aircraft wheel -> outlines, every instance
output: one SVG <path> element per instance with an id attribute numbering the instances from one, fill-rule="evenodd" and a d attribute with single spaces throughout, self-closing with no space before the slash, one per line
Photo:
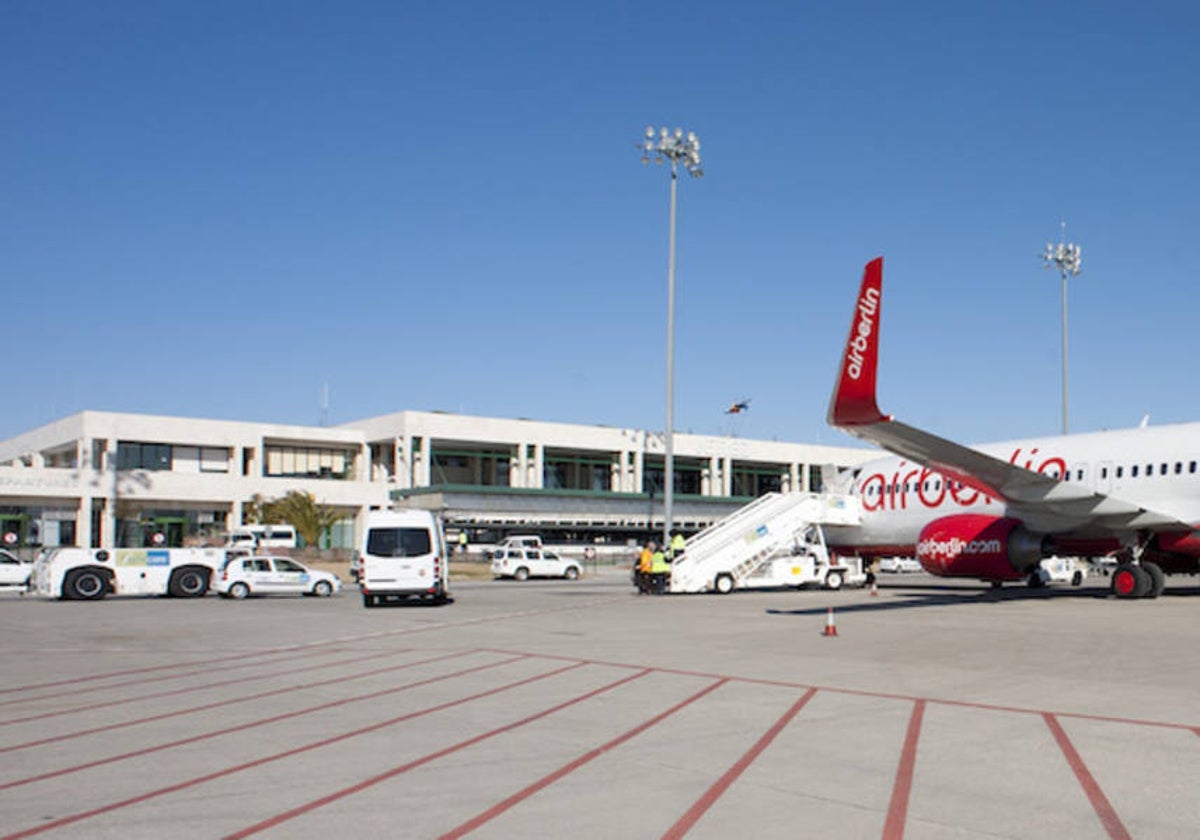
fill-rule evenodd
<path id="1" fill-rule="evenodd" d="M 1130 563 L 1121 563 L 1112 574 L 1111 581 L 1111 591 L 1117 598 L 1140 598 L 1145 596 L 1153 586 L 1153 582 L 1149 574 L 1140 566 Z"/>
<path id="2" fill-rule="evenodd" d="M 1141 565 L 1142 570 L 1150 577 L 1151 585 L 1145 596 L 1151 598 L 1157 598 L 1163 591 L 1165 587 L 1165 576 L 1161 568 L 1157 563 L 1149 562 L 1143 562 Z"/>

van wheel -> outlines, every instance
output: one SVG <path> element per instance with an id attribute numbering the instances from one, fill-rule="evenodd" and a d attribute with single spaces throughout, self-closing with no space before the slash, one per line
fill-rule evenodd
<path id="1" fill-rule="evenodd" d="M 518 581 L 526 581 L 529 577 L 529 570 L 525 567 L 518 567 L 514 573 L 514 578 Z"/>
<path id="2" fill-rule="evenodd" d="M 375 595 L 368 594 L 364 593 L 362 597 L 363 599 L 363 606 L 366 608 L 372 608 L 377 606 L 377 599 Z"/>
<path id="3" fill-rule="evenodd" d="M 184 567 L 173 572 L 168 582 L 168 593 L 174 597 L 199 597 L 204 595 L 208 589 L 210 572 L 206 569 L 202 571 L 194 567 Z"/>
<path id="4" fill-rule="evenodd" d="M 332 593 L 332 585 L 327 581 L 319 581 L 314 586 L 312 590 L 312 594 L 321 597 L 329 597 Z"/>
<path id="5" fill-rule="evenodd" d="M 581 576 L 578 568 L 574 566 L 569 566 L 564 573 L 564 578 L 568 580 L 576 580 Z"/>
<path id="6" fill-rule="evenodd" d="M 99 572 L 91 569 L 77 569 L 68 574 L 63 585 L 63 593 L 67 598 L 81 600 L 97 600 L 103 598 L 106 593 L 107 585 L 103 575 Z"/>
<path id="7" fill-rule="evenodd" d="M 242 582 L 234 582 L 229 588 L 228 593 L 231 598 L 240 600 L 248 597 L 250 591 L 248 586 Z"/>

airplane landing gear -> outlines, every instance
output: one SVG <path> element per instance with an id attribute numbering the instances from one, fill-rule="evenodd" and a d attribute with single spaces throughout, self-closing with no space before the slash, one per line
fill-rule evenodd
<path id="1" fill-rule="evenodd" d="M 1111 591 L 1117 598 L 1139 598 L 1146 597 L 1154 587 L 1154 581 L 1150 573 L 1141 565 L 1125 562 L 1118 565 L 1111 578 Z"/>

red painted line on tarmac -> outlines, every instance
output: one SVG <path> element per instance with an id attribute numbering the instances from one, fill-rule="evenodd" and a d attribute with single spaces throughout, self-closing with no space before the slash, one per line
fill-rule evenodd
<path id="1" fill-rule="evenodd" d="M 904 833 L 907 808 L 911 792 L 917 749 L 926 701 L 918 700 L 914 705 L 900 758 L 889 808 L 882 835 L 883 840 L 901 840 Z"/>
<path id="2" fill-rule="evenodd" d="M 806 690 L 810 688 L 823 692 L 876 699 L 888 699 L 913 703 L 920 702 L 962 708 L 1041 716 L 1052 713 L 1055 717 L 1167 729 L 1192 731 L 1200 737 L 1200 727 L 1192 724 L 1101 715 L 1081 712 L 1057 711 L 940 698 L 926 697 L 888 692 L 844 688 L 833 686 L 772 679 L 727 675 L 704 671 L 654 667 L 655 673 L 660 673 L 710 679 L 726 678 L 739 683 Z M 607 660 L 588 660 L 589 664 L 605 665 L 613 667 L 636 668 L 645 667 L 637 663 Z M 538 653 L 537 657 L 562 661 L 577 661 L 573 656 Z M 483 652 L 490 652 L 510 655 L 516 652 L 502 648 L 479 648 Z"/>
<path id="3" fill-rule="evenodd" d="M 816 693 L 817 689 L 809 689 L 801 698 L 797 700 L 755 744 L 705 792 L 663 836 L 664 840 L 678 840 L 686 835 L 711 807 L 774 740 Z"/>
<path id="4" fill-rule="evenodd" d="M 648 729 L 728 682 L 727 680 L 719 680 L 621 735 L 592 750 L 542 778 L 441 836 L 440 840 L 450 840 L 466 835 L 582 766 Z"/>
<path id="5" fill-rule="evenodd" d="M 229 767 L 129 798 L 50 821 L 1 837 L 0 840 L 18 840 L 45 832 L 193 787 L 200 784 L 284 759 L 385 728 L 392 725 L 503 692 L 566 672 L 584 666 L 582 662 L 561 667 L 551 671 L 420 710 L 408 713 L 281 752 Z M 448 678 L 455 675 L 446 676 L 408 685 L 402 688 L 411 688 L 421 684 Z M 330 707 L 341 705 L 345 701 L 337 700 L 323 706 Z M 189 743 L 209 736 L 184 740 Z M 279 715 L 279 720 L 293 715 Z M 472 670 L 482 670 L 483 666 Z M 234 727 L 231 731 L 242 728 Z"/>
<path id="6" fill-rule="evenodd" d="M 1053 715 L 1047 713 L 1042 716 L 1097 814 L 1104 828 L 1112 840 L 1131 840 L 1131 835 L 1125 827 L 1111 804 L 1090 772 L 1059 722 Z"/>
<path id="7" fill-rule="evenodd" d="M 389 770 L 358 783 L 268 819 L 225 837 L 224 840 L 238 840 L 271 828 L 330 803 L 385 781 L 427 763 L 548 716 L 554 713 L 643 677 L 652 672 L 650 668 L 638 672 L 519 720 L 492 730 Z M 713 689 L 715 685 L 703 691 L 701 695 Z"/>
<path id="8" fill-rule="evenodd" d="M 224 664 L 232 661 L 291 653 L 310 652 L 314 649 L 345 643 L 338 640 L 332 640 L 308 645 L 292 646 L 228 655 L 217 658 L 197 660 L 117 671 L 37 684 L 0 689 L 0 694 L 7 694 L 81 684 L 120 677 L 151 673 L 200 665 Z M 52 698 L 82 692 L 65 692 L 4 701 L 0 702 L 0 706 Z M 86 690 L 102 690 L 113 686 L 98 686 Z M 80 650 L 79 653 L 87 655 L 92 652 Z M 128 685 L 137 683 L 123 683 L 119 685 Z"/>
<path id="9" fill-rule="evenodd" d="M 496 621 L 539 615 L 600 605 L 614 601 L 618 598 L 605 598 L 592 601 L 534 610 L 523 610 L 457 621 L 437 622 L 423 625 L 349 636 L 298 645 L 291 645 L 266 650 L 227 655 L 217 658 L 123 670 L 43 683 L 12 687 L 0 688 L 0 695 L 73 685 L 120 677 L 202 665 L 221 664 L 235 660 L 291 653 L 305 653 L 321 648 L 400 636 Z M 4 701 L 0 701 L 0 706 L 54 698 L 62 694 L 51 694 Z M 101 690 L 112 686 L 100 686 L 90 690 Z M 82 649 L 78 652 L 85 655 L 90 652 Z"/>
<path id="10" fill-rule="evenodd" d="M 458 653 L 405 663 L 334 678 L 270 690 L 251 695 L 246 695 L 129 721 L 101 726 L 15 745 L 0 749 L 0 753 L 42 746 L 77 737 L 142 725 L 153 722 L 308 689 L 341 683 L 468 655 L 470 650 Z M 179 745 L 180 741 L 97 760 L 84 765 L 66 768 L 0 784 L 2 790 L 78 771 Z M 479 668 L 488 668 L 516 660 L 516 658 L 496 663 L 490 663 Z M 352 697 L 339 702 L 355 702 L 362 698 Z M 307 714 L 311 710 L 299 710 L 291 715 Z M 251 724 L 255 726 L 274 721 L 269 719 Z M 468 669 L 450 675 L 455 676 L 472 671 Z M 226 731 L 222 730 L 204 737 L 213 737 Z M 400 689 L 389 689 L 384 692 L 404 690 L 407 686 Z"/>
<path id="11" fill-rule="evenodd" d="M 342 666 L 371 659 L 380 659 L 412 651 L 409 649 L 399 649 L 386 653 L 374 653 L 322 663 L 192 686 L 77 706 L 0 722 L 0 727 L 76 714 L 97 709 L 136 703 L 143 704 L 149 701 L 250 682 Z M 136 721 L 86 730 L 83 734 L 131 724 L 147 722 L 157 718 L 142 718 Z M 0 747 L 0 753 L 21 747 Z M 54 738 L 59 740 L 69 737 L 77 737 L 77 733 Z"/>

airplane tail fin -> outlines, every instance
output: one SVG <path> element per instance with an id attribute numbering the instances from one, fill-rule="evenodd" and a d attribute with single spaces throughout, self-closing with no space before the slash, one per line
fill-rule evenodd
<path id="1" fill-rule="evenodd" d="M 849 426 L 868 425 L 892 419 L 879 411 L 876 399 L 876 382 L 882 287 L 882 257 L 878 257 L 866 265 L 837 379 L 830 403 L 826 422 L 834 426 Z"/>

